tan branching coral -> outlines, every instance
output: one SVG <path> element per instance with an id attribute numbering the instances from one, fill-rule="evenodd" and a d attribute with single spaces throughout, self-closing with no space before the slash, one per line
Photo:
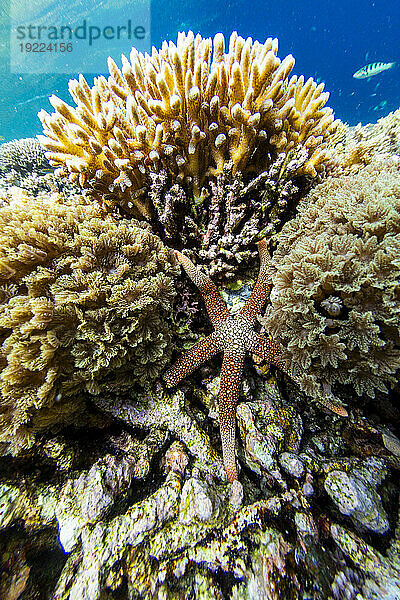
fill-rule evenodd
<path id="1" fill-rule="evenodd" d="M 304 390 L 312 395 L 324 394 L 329 396 L 335 383 L 351 384 L 359 395 L 365 393 L 373 398 L 375 390 L 387 391 L 387 387 L 396 381 L 395 374 L 400 365 L 400 305 L 399 290 L 400 268 L 400 171 L 398 162 L 393 158 L 376 162 L 366 167 L 357 174 L 332 178 L 316 187 L 300 205 L 298 216 L 283 227 L 273 259 L 273 287 L 270 306 L 262 322 L 285 348 L 286 358 L 293 371 L 298 374 Z"/>
<path id="2" fill-rule="evenodd" d="M 149 197 L 149 174 L 165 169 L 175 180 L 184 182 L 195 196 L 199 196 L 207 177 L 219 176 L 228 162 L 232 163 L 233 173 L 260 173 L 269 169 L 278 154 L 302 151 L 304 157 L 297 173 L 313 176 L 324 170 L 328 159 L 327 140 L 336 127 L 331 108 L 324 107 L 330 95 L 311 78 L 289 76 L 295 62 L 291 54 L 281 61 L 277 56 L 278 39 L 268 38 L 264 44 L 232 34 L 226 50 L 223 34 L 217 34 L 213 41 L 190 33 L 179 33 L 177 43 L 164 42 L 160 51 L 153 48 L 151 56 L 132 49 L 129 60 L 122 55 L 122 70 L 109 58 L 110 78 L 97 77 L 91 89 L 83 76 L 69 82 L 69 90 L 77 106 L 72 107 L 53 95 L 50 100 L 56 112 L 51 115 L 42 110 L 39 114 L 46 134 L 40 138 L 51 163 L 70 173 L 70 177 L 114 204 L 120 205 L 131 214 L 149 218 L 154 210 Z"/>
<path id="3" fill-rule="evenodd" d="M 104 390 L 118 391 L 151 381 L 161 372 L 170 356 L 170 339 L 168 317 L 174 295 L 172 275 L 176 268 L 172 266 L 173 255 L 149 229 L 149 225 L 125 220 L 115 221 L 95 203 L 89 203 L 79 196 L 66 198 L 56 193 L 32 197 L 22 190 L 13 187 L 0 209 L 0 441 L 8 445 L 4 451 L 15 453 L 32 445 L 35 432 L 49 426 L 79 419 L 86 392 L 96 394 Z"/>

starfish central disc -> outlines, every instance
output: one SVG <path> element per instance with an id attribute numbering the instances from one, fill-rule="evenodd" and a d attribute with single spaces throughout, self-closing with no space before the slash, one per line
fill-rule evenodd
<path id="1" fill-rule="evenodd" d="M 238 317 L 230 317 L 224 322 L 216 332 L 216 334 L 221 344 L 221 347 L 224 352 L 227 351 L 234 353 L 236 349 L 238 353 L 242 353 L 244 345 L 247 350 L 249 345 L 253 347 L 257 340 L 257 334 L 249 320 Z"/>

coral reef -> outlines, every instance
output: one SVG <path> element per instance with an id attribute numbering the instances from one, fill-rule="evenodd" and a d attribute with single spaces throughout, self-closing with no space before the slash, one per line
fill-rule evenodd
<path id="1" fill-rule="evenodd" d="M 356 173 L 365 166 L 380 157 L 400 154 L 400 108 L 379 119 L 376 123 L 372 123 L 362 126 L 360 122 L 356 127 L 350 127 L 344 123 L 340 123 L 331 139 L 332 146 L 334 147 L 335 155 L 339 168 L 339 172 L 352 173 Z"/>
<path id="2" fill-rule="evenodd" d="M 387 600 L 399 597 L 400 519 L 399 505 L 400 421 L 396 383 L 400 357 L 399 321 L 400 167 L 398 157 L 386 158 L 398 149 L 397 112 L 376 126 L 351 129 L 334 121 L 321 84 L 290 76 L 294 58 L 277 59 L 277 40 L 261 44 L 232 35 L 227 53 L 220 33 L 212 42 L 190 33 L 144 56 L 133 50 L 120 71 L 110 58 L 110 78 L 99 77 L 91 90 L 82 76 L 70 85 L 76 109 L 53 97 L 54 116 L 42 113 L 49 155 L 58 166 L 58 175 L 6 170 L 0 174 L 0 597 L 10 600 L 200 599 Z M 165 376 L 173 384 L 198 365 L 200 371 L 170 392 L 159 378 L 170 361 L 174 334 L 184 355 Z M 225 353 L 220 378 L 216 364 L 199 363 L 211 353 L 206 340 Z M 210 337 L 194 288 L 198 284 L 216 330 Z M 273 287 L 262 331 L 255 321 L 269 295 L 271 279 Z M 184 251 L 175 253 L 193 282 L 181 276 L 170 246 Z M 220 295 L 209 278 L 232 281 Z M 291 379 L 310 395 L 337 412 L 324 411 L 307 397 Z M 261 266 L 257 284 L 254 275 L 257 240 Z M 266 254 L 265 235 L 276 252 L 270 262 Z M 254 360 L 243 365 L 245 350 L 252 350 Z M 348 403 L 350 418 L 339 418 L 346 412 L 340 402 Z"/>
<path id="3" fill-rule="evenodd" d="M 4 451 L 15 453 L 32 445 L 36 431 L 57 424 L 79 420 L 85 401 L 85 392 L 96 395 L 102 390 L 122 391 L 150 381 L 160 374 L 171 354 L 170 328 L 167 320 L 174 295 L 172 275 L 176 272 L 173 255 L 149 229 L 149 225 L 106 216 L 100 207 L 79 197 L 66 198 L 56 193 L 32 197 L 19 188 L 12 188 L 0 208 L 0 392 L 1 398 L 0 441 L 8 446 Z"/>
<path id="4" fill-rule="evenodd" d="M 290 54 L 282 61 L 277 57 L 278 41 L 269 37 L 264 44 L 232 34 L 227 50 L 221 33 L 212 40 L 189 34 L 180 33 L 176 44 L 164 42 L 161 50 L 143 55 L 132 48 L 129 61 L 124 55 L 122 70 L 109 58 L 110 78 L 97 77 L 91 89 L 83 76 L 69 82 L 69 90 L 77 106 L 72 107 L 53 95 L 50 99 L 56 113 L 39 112 L 45 135 L 40 137 L 50 163 L 111 207 L 119 206 L 125 213 L 151 221 L 157 233 L 173 247 L 203 248 L 208 254 L 203 261 L 216 259 L 219 249 L 223 251 L 218 260 L 228 262 L 236 255 L 247 252 L 259 230 L 280 224 L 280 215 L 291 199 L 295 203 L 312 178 L 325 173 L 331 163 L 327 145 L 337 126 L 330 108 L 325 107 L 329 94 L 311 78 L 289 76 L 295 60 Z"/>
<path id="5" fill-rule="evenodd" d="M 0 145 L 0 173 L 14 171 L 20 175 L 24 174 L 39 173 L 50 170 L 49 163 L 45 156 L 44 150 L 36 138 L 24 138 L 7 142 Z"/>
<path id="6" fill-rule="evenodd" d="M 335 384 L 351 384 L 359 396 L 364 393 L 373 398 L 377 389 L 384 392 L 396 382 L 395 374 L 400 365 L 400 317 L 399 288 L 400 267 L 398 259 L 400 248 L 400 174 L 397 159 L 386 159 L 369 165 L 357 174 L 332 178 L 316 187 L 300 206 L 298 216 L 283 227 L 271 265 L 273 285 L 271 304 L 261 322 L 285 349 L 284 356 L 288 365 L 297 376 L 303 390 L 314 396 L 331 396 Z"/>

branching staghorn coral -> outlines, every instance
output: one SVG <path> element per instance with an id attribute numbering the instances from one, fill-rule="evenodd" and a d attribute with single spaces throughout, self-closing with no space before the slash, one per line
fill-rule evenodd
<path id="1" fill-rule="evenodd" d="M 400 264 L 400 174 L 398 162 L 393 158 L 370 164 L 357 174 L 331 178 L 314 189 L 300 206 L 298 216 L 283 227 L 273 259 L 273 287 L 270 306 L 261 322 L 285 348 L 286 357 L 292 370 L 299 375 L 300 384 L 309 395 L 330 395 L 335 384 L 350 384 L 360 396 L 364 393 L 374 398 L 375 390 L 385 391 L 396 381 L 395 374 L 400 365 L 400 313 L 399 290 Z"/>
<path id="2" fill-rule="evenodd" d="M 0 441 L 6 444 L 5 451 L 14 453 L 33 444 L 35 431 L 79 419 L 86 392 L 93 394 L 106 390 L 118 391 L 151 381 L 160 373 L 170 357 L 170 337 L 167 319 L 174 295 L 172 275 L 177 270 L 172 265 L 173 255 L 150 230 L 147 224 L 124 220 L 116 221 L 95 203 L 89 203 L 79 196 L 66 199 L 55 193 L 34 198 L 14 187 L 0 209 Z"/>
<path id="3" fill-rule="evenodd" d="M 40 137 L 50 162 L 111 206 L 118 206 L 126 213 L 150 220 L 168 244 L 178 230 L 183 235 L 183 246 L 210 249 L 207 260 L 211 258 L 210 228 L 226 231 L 231 235 L 219 245 L 233 254 L 254 242 L 254 234 L 268 225 L 271 206 L 270 182 L 274 191 L 273 204 L 286 203 L 282 188 L 290 180 L 323 174 L 330 163 L 327 144 L 337 125 L 330 108 L 324 107 L 329 95 L 310 78 L 289 76 L 295 60 L 290 54 L 282 61 L 277 57 L 278 39 L 268 38 L 264 44 L 232 34 L 228 50 L 221 33 L 212 40 L 189 34 L 179 34 L 177 44 L 164 42 L 161 50 L 143 55 L 133 48 L 129 60 L 122 55 L 122 70 L 109 58 L 110 78 L 97 77 L 91 89 L 82 75 L 69 83 L 69 90 L 77 106 L 72 107 L 53 95 L 50 99 L 56 113 L 39 112 L 45 135 Z"/>

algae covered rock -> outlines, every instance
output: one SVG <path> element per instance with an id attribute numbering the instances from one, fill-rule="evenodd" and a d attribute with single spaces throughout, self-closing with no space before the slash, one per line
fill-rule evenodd
<path id="1" fill-rule="evenodd" d="M 55 600 L 75 600 L 185 598 L 252 600 L 259 598 L 304 600 L 307 593 L 316 600 L 350 598 L 367 599 L 391 586 L 397 590 L 399 529 L 394 533 L 392 513 L 390 527 L 371 528 L 376 537 L 366 543 L 362 538 L 366 523 L 376 524 L 375 507 L 385 519 L 391 487 L 384 458 L 359 459 L 333 444 L 319 451 L 309 433 L 322 428 L 331 437 L 344 420 L 324 413 L 311 404 L 301 417 L 308 421 L 304 429 L 293 397 L 293 407 L 281 399 L 277 387 L 266 383 L 253 393 L 253 401 L 238 405 L 243 451 L 238 454 L 242 465 L 243 496 L 240 503 L 232 504 L 232 489 L 225 481 L 220 458 L 205 433 L 201 435 L 198 413 L 180 391 L 172 397 L 161 395 L 161 384 L 154 386 L 153 400 L 119 401 L 109 402 L 109 410 L 134 434 L 126 432 L 114 437 L 115 423 L 98 438 L 93 459 L 86 455 L 84 469 L 74 460 L 71 474 L 58 469 L 54 479 L 42 484 L 39 479 L 49 477 L 42 465 L 31 485 L 32 491 L 17 502 L 18 483 L 2 486 L 2 499 L 6 506 L 3 534 L 10 536 L 10 529 L 23 524 L 15 552 L 22 559 L 27 548 L 27 565 L 32 568 L 23 584 L 26 590 L 37 589 L 43 568 L 40 558 L 46 552 L 58 558 L 51 570 L 51 591 L 43 597 Z M 336 502 L 328 502 L 324 483 L 338 471 L 358 480 L 358 505 L 371 508 L 361 528 L 360 511 L 345 517 Z M 5 573 L 4 588 L 9 595 L 13 589 L 20 563 L 10 561 L 8 552 L 0 561 Z M 266 452 L 254 452 L 253 439 L 267 440 L 270 453 L 269 463 L 265 461 Z M 394 538 L 388 552 L 381 552 L 383 535 Z M 7 459 L 17 465 L 22 458 L 0 458 L 0 475 Z M 304 483 L 313 482 L 314 494 L 305 494 Z M 150 469 L 141 469 L 144 454 Z M 371 569 L 371 561 L 376 559 L 379 571 Z M 39 533 L 48 530 L 47 540 L 41 540 Z M 89 445 L 82 434 L 81 450 Z M 103 406 L 107 400 L 99 396 L 95 400 Z M 32 513 L 40 498 L 42 508 Z M 318 421 L 309 422 L 313 410 Z"/>
<path id="2" fill-rule="evenodd" d="M 169 358 L 170 342 L 168 319 L 174 294 L 172 276 L 174 272 L 173 255 L 150 230 L 148 225 L 105 216 L 100 207 L 77 196 L 66 198 L 56 192 L 32 197 L 18 188 L 11 188 L 0 206 L 0 389 L 1 398 L 0 441 L 8 445 L 6 451 L 14 453 L 33 444 L 35 432 L 49 426 L 76 421 L 82 413 L 85 393 L 97 394 L 101 391 L 120 391 L 149 382 L 159 375 Z"/>
<path id="3" fill-rule="evenodd" d="M 387 532 L 389 528 L 389 521 L 381 503 L 381 499 L 375 489 L 375 485 L 380 482 L 386 474 L 383 460 L 373 459 L 368 459 L 361 470 L 354 468 L 347 473 L 341 470 L 330 471 L 323 484 L 328 494 L 338 507 L 341 513 L 350 516 L 364 527 L 376 533 L 382 534 Z M 372 476 L 374 473 L 378 474 L 378 480 Z"/>

